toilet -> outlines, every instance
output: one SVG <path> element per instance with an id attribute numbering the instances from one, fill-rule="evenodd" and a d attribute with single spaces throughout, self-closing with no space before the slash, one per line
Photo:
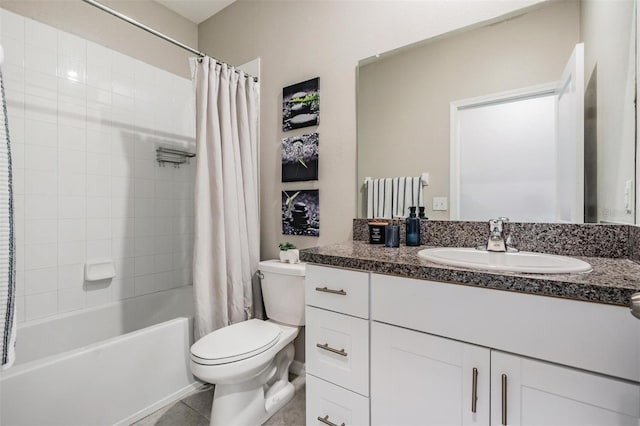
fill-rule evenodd
<path id="1" fill-rule="evenodd" d="M 193 374 L 201 380 L 215 385 L 210 425 L 261 425 L 294 396 L 294 387 L 288 378 L 289 369 L 294 357 L 293 339 L 298 335 L 299 327 L 305 324 L 304 286 L 305 264 L 301 263 L 295 264 L 283 263 L 277 260 L 261 261 L 258 266 L 266 314 L 270 320 L 253 319 L 219 329 L 205 336 L 192 345 L 190 366 Z"/>

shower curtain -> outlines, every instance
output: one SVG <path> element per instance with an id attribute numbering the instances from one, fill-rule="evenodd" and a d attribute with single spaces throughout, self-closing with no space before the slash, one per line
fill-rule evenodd
<path id="1" fill-rule="evenodd" d="M 196 312 L 195 317 L 195 334 L 196 340 L 219 328 L 251 318 L 254 314 L 253 289 L 259 259 L 258 166 L 258 119 L 259 85 L 242 72 L 235 72 L 234 68 L 207 57 L 195 61 L 196 105 L 196 153 L 194 271 L 193 282 Z"/>
<path id="2" fill-rule="evenodd" d="M 0 101 L 1 105 L 0 118 L 0 329 L 2 330 L 1 357 L 0 365 L 2 369 L 8 368 L 13 364 L 15 356 L 15 347 L 17 320 L 15 313 L 15 242 L 13 214 L 12 174 L 11 167 L 11 156 L 6 103 L 2 73 L 0 69 Z M 0 59 L 2 55 L 2 49 L 0 45 Z"/>

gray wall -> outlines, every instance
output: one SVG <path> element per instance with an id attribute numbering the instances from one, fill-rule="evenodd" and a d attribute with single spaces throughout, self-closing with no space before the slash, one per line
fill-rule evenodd
<path id="1" fill-rule="evenodd" d="M 190 70 L 188 58 L 193 55 L 125 22 L 79 0 L 0 0 L 0 7 L 67 32 L 71 33 L 186 78 L 190 78 Z M 101 0 L 102 3 L 192 47 L 197 48 L 198 34 L 197 25 L 175 13 L 169 9 L 151 0 Z"/>

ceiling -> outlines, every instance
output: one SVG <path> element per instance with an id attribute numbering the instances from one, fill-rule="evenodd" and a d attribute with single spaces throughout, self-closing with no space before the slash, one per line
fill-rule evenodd
<path id="1" fill-rule="evenodd" d="M 199 24 L 220 11 L 235 1 L 236 0 L 155 0 L 158 2 L 182 16 L 197 24 Z"/>

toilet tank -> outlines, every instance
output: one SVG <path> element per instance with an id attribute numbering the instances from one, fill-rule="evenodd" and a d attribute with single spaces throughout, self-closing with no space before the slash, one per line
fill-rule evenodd
<path id="1" fill-rule="evenodd" d="M 280 323 L 296 326 L 301 326 L 305 324 L 305 287 L 304 283 L 305 273 L 305 263 L 292 264 L 280 262 L 279 260 L 268 260 L 260 262 L 258 268 L 261 273 L 261 285 L 266 314 L 270 319 Z"/>

